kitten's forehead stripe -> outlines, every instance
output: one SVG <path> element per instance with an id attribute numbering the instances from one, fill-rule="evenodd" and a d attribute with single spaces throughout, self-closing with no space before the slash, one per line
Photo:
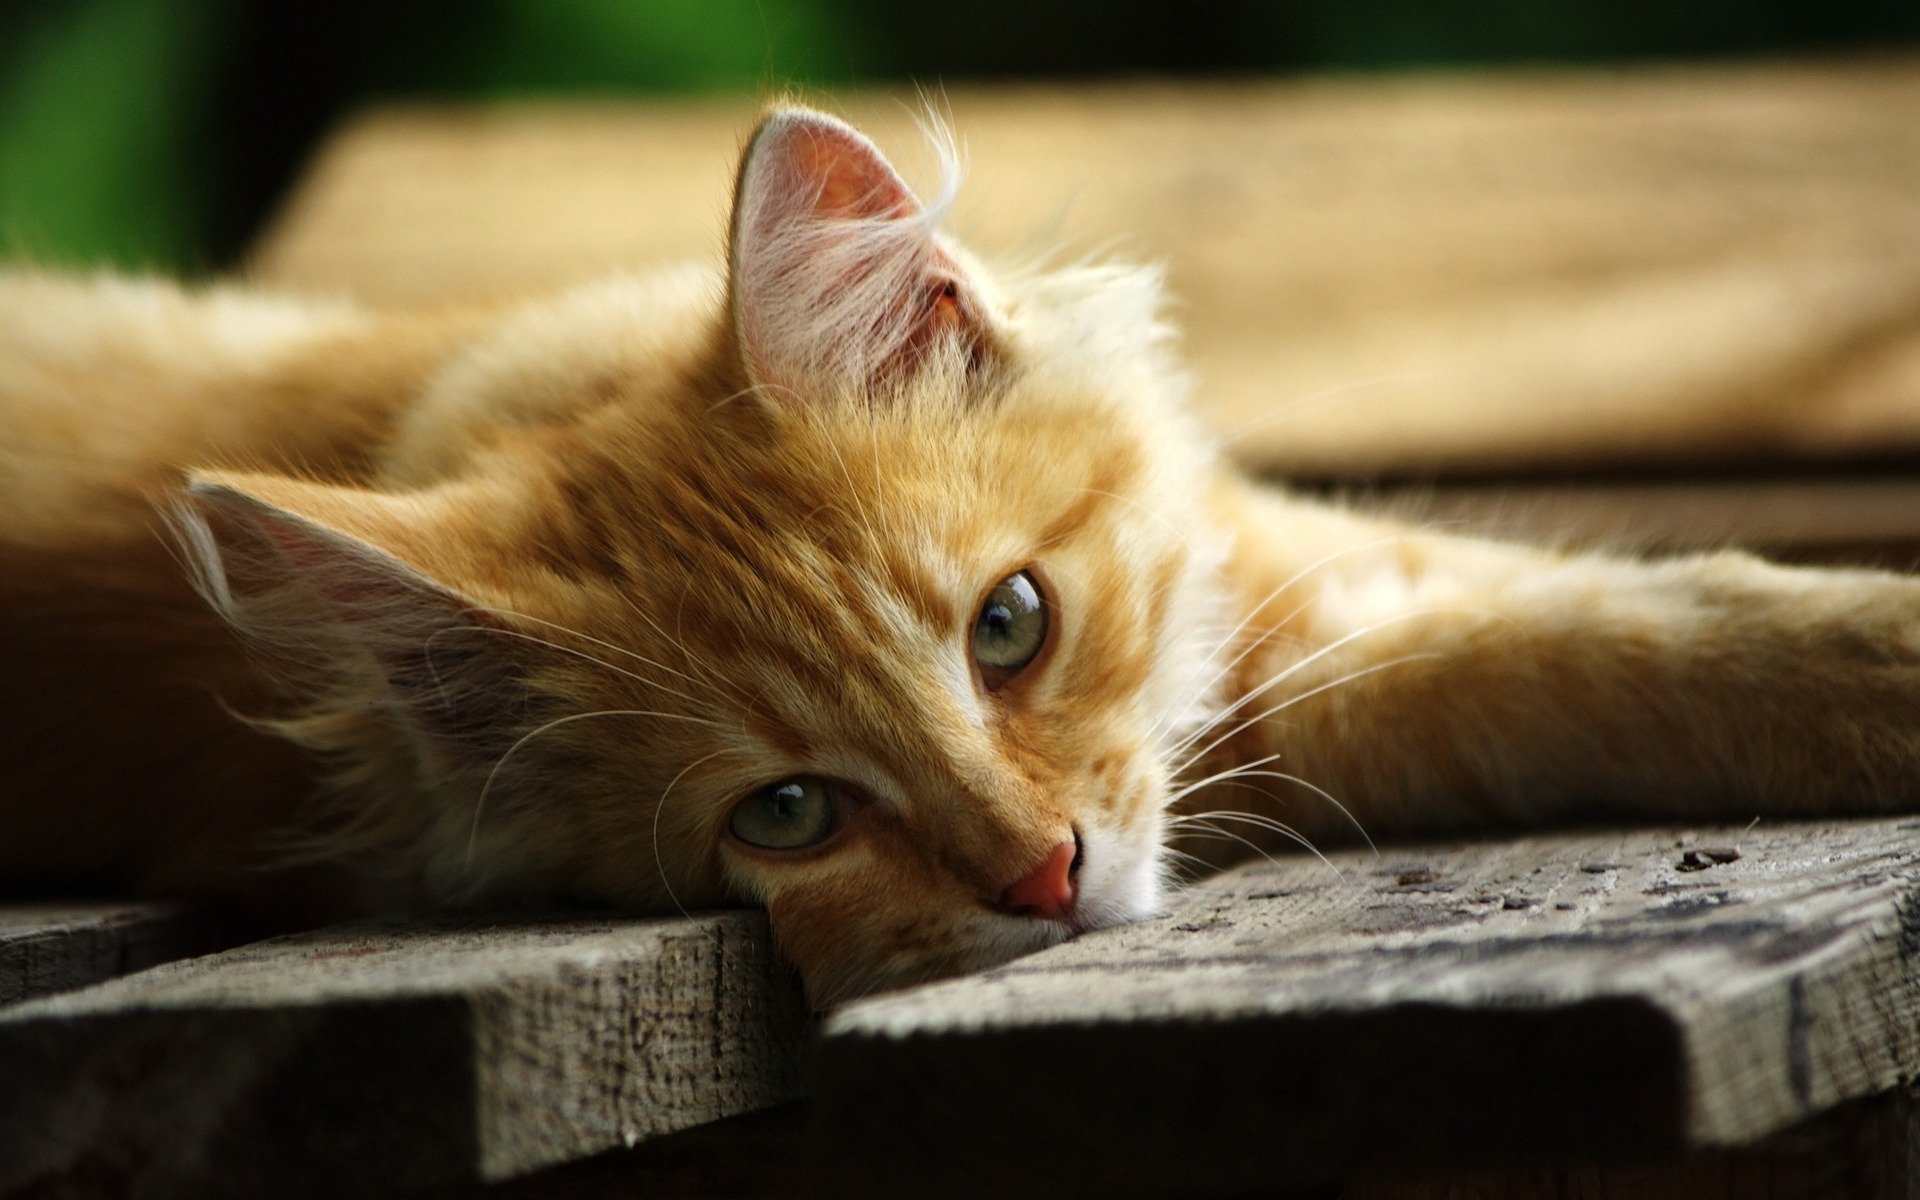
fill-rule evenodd
<path id="1" fill-rule="evenodd" d="M 532 549 L 541 564 L 561 578 L 580 583 L 591 576 L 617 583 L 625 582 L 630 576 L 620 551 L 623 540 L 617 533 L 624 515 L 608 510 L 601 496 L 579 476 L 561 473 L 554 481 L 556 493 L 553 512 L 533 540 Z"/>
<path id="2" fill-rule="evenodd" d="M 765 712 L 754 710 L 745 715 L 745 723 L 751 732 L 791 763 L 805 763 L 818 756 L 815 743 L 789 723 Z"/>
<path id="3" fill-rule="evenodd" d="M 956 628 L 960 620 L 960 607 L 951 592 L 940 587 L 931 573 L 920 563 L 911 560 L 904 554 L 896 553 L 887 556 L 884 561 L 892 589 L 912 610 L 924 626 L 934 631 Z"/>
<path id="4" fill-rule="evenodd" d="M 1138 467 L 1129 448 L 1099 458 L 1093 463 L 1088 481 L 1074 496 L 1070 504 L 1043 529 L 1036 540 L 1038 549 L 1043 552 L 1073 539 L 1083 532 L 1084 527 L 1113 508 L 1118 497 L 1123 504 L 1127 499 L 1121 489 Z"/>

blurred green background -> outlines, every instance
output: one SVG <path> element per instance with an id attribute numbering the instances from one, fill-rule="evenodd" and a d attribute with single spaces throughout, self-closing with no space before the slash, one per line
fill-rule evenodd
<path id="1" fill-rule="evenodd" d="M 1308 0 L 1170 5 L 1160 0 L 976 0 L 963 4 L 900 4 L 884 0 L 44 0 L 0 0 L 0 257 L 203 272 L 228 265 L 247 243 L 326 129 L 346 111 L 373 98 L 433 96 L 492 101 L 539 94 L 668 93 L 907 80 L 929 83 L 995 78 L 1083 78 L 1157 74 L 1236 74 L 1832 54 L 1920 47 L 1920 0 Z"/>

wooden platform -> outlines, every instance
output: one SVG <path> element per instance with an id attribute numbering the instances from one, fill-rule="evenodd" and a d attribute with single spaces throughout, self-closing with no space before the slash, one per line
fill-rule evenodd
<path id="1" fill-rule="evenodd" d="M 215 950 L 233 939 L 220 918 L 183 905 L 159 902 L 52 901 L 41 903 L 0 906 L 0 1006 L 97 982 L 173 960 Z"/>
<path id="2" fill-rule="evenodd" d="M 1899 1089 L 1920 1070 L 1920 818 L 1726 828 L 1581 832 L 1250 864 L 1193 887 L 1165 918 L 1089 936 L 990 972 L 845 1006 L 811 1036 L 790 981 L 770 963 L 760 917 L 344 929 L 187 960 L 0 1011 L 0 1195 L 55 1195 L 89 1187 L 146 1195 L 413 1193 L 509 1179 L 544 1166 L 657 1139 L 659 1144 L 528 1177 L 502 1195 L 609 1196 L 649 1178 L 699 1196 L 702 1179 L 735 1195 L 1113 1196 L 1128 1195 L 1549 1196 L 1583 1178 L 1593 1196 L 1907 1196 L 1910 1103 Z M 804 1095 L 809 1104 L 675 1139 L 674 1132 Z M 1862 1158 L 1861 1138 L 1886 1140 L 1889 1151 Z"/>

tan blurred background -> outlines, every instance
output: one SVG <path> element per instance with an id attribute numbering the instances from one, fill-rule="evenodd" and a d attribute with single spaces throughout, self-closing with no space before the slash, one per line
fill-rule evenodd
<path id="1" fill-rule="evenodd" d="M 627 4 L 604 0 L 278 6 L 235 0 L 46 0 L 0 11 L 0 229 L 15 257 L 236 268 L 267 284 L 405 305 L 527 295 L 599 273 L 718 253 L 732 160 L 762 98 L 790 83 L 869 128 L 913 173 L 925 106 L 947 113 L 967 149 L 969 175 L 954 226 L 988 256 L 1100 255 L 1165 263 L 1205 410 L 1246 464 L 1300 485 L 1495 531 L 1661 548 L 1740 542 L 1792 557 L 1914 563 L 1920 547 L 1920 7 L 1862 0 L 1812 8 L 1755 0 L 1689 8 L 1583 5 L 1570 0 L 1229 4 L 1173 22 L 1148 4 L 935 7 L 848 0 Z"/>

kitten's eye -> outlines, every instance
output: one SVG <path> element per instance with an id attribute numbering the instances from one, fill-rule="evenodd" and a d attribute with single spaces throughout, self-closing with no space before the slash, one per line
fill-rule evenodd
<path id="1" fill-rule="evenodd" d="M 828 781 L 811 777 L 797 777 L 764 787 L 740 800 L 731 814 L 729 828 L 733 835 L 749 845 L 768 850 L 785 851 L 808 848 L 826 840 L 838 828 L 841 806 L 836 787 Z"/>
<path id="2" fill-rule="evenodd" d="M 1023 570 L 1001 582 L 987 598 L 976 618 L 971 641 L 972 653 L 988 689 L 999 688 L 1031 662 L 1045 643 L 1048 631 L 1048 614 L 1038 588 L 1030 575 Z"/>

